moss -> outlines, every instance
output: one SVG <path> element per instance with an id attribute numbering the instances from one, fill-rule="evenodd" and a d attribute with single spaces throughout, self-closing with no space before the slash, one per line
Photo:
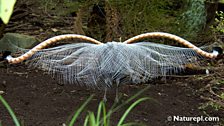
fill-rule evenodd
<path id="1" fill-rule="evenodd" d="M 142 1 L 134 0 L 129 0 L 131 1 L 125 0 L 120 0 L 122 1 L 114 0 L 110 0 L 111 4 L 117 7 L 121 14 L 122 20 L 121 18 L 123 32 L 123 36 L 124 38 L 128 37 L 145 32 L 158 31 L 170 32 L 172 33 L 176 30 L 174 26 L 177 25 L 176 20 L 177 22 L 177 18 L 182 12 L 184 7 L 183 4 L 184 1 L 180 0 L 140 0 Z"/>

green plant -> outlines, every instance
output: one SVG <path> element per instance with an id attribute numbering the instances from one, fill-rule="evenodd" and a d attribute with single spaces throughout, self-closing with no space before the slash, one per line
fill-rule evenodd
<path id="1" fill-rule="evenodd" d="M 0 100 L 5 107 L 7 109 L 11 116 L 16 126 L 20 126 L 20 124 L 16 116 L 11 108 L 2 96 L 0 94 Z M 0 121 L 0 126 L 1 126 L 1 122 Z"/>
<path id="2" fill-rule="evenodd" d="M 132 104 L 131 105 L 125 112 L 121 118 L 117 125 L 118 126 L 129 125 L 127 124 L 123 124 L 124 121 L 126 117 L 129 113 L 135 106 L 141 102 L 146 100 L 150 98 L 142 98 L 136 101 Z"/>
<path id="3" fill-rule="evenodd" d="M 201 96 L 202 99 L 206 100 L 206 102 L 201 104 L 202 105 L 198 108 L 201 110 L 202 110 L 205 115 L 209 116 L 219 116 L 219 114 L 217 115 L 217 113 L 222 112 L 224 111 L 224 93 L 222 89 L 222 88 L 224 85 L 224 80 L 222 78 L 218 79 L 219 78 L 213 78 L 213 81 L 211 83 L 201 90 L 202 91 L 204 92 L 204 95 Z M 223 124 L 224 124 L 224 119 L 221 118 L 220 122 L 218 123 Z"/>
<path id="4" fill-rule="evenodd" d="M 93 96 L 92 94 L 83 104 L 78 110 L 77 110 L 72 118 L 72 119 L 69 124 L 68 126 L 73 126 L 73 124 L 74 124 L 76 120 L 79 115 L 83 110 L 92 98 Z"/>
<path id="5" fill-rule="evenodd" d="M 215 33 L 216 34 L 220 35 L 218 34 L 224 34 L 224 13 L 221 11 L 218 12 L 216 12 L 216 14 L 218 17 L 219 18 L 215 18 L 215 25 L 211 26 L 212 29 Z"/>
<path id="6" fill-rule="evenodd" d="M 218 110 L 223 109 L 221 108 L 223 107 L 218 104 L 212 101 L 208 101 L 208 102 L 200 106 L 199 109 L 205 110 L 210 107 L 214 109 L 216 111 L 220 111 Z"/>
<path id="7" fill-rule="evenodd" d="M 222 110 L 224 110 L 224 91 L 223 93 L 222 88 L 224 85 L 224 81 L 223 79 L 221 80 L 217 80 L 212 86 L 208 88 L 209 94 L 210 92 L 210 97 L 204 97 L 202 96 L 203 99 L 208 100 L 208 102 L 204 104 L 199 108 L 202 109 L 207 109 L 205 108 L 210 107 L 217 111 Z"/>
<path id="8" fill-rule="evenodd" d="M 223 4 L 224 2 L 224 0 L 218 0 L 220 1 L 218 2 Z"/>
<path id="9" fill-rule="evenodd" d="M 98 110 L 96 114 L 96 116 L 93 111 L 88 111 L 88 112 L 85 118 L 84 125 L 85 126 L 110 126 L 110 121 L 111 115 L 115 112 L 119 110 L 123 107 L 129 103 L 143 92 L 148 89 L 148 87 L 139 92 L 138 93 L 127 100 L 122 104 L 116 107 L 112 106 L 107 112 L 106 110 L 106 106 L 104 102 L 102 101 L 100 102 L 98 106 Z M 141 98 L 136 101 L 130 105 L 126 111 L 125 111 L 123 115 L 120 119 L 117 125 L 118 126 L 133 126 L 144 125 L 142 124 L 138 124 L 133 122 L 129 123 L 124 123 L 124 121 L 127 116 L 133 108 L 139 104 L 139 103 L 149 99 L 150 98 L 144 97 L 146 98 Z M 79 114 L 80 116 L 80 114 L 84 108 L 92 98 L 94 96 L 90 96 L 86 101 L 75 113 L 71 120 L 68 124 L 68 126 L 72 126 L 75 125 L 75 119 L 76 121 Z M 102 113 L 102 117 L 101 115 Z"/>
<path id="10" fill-rule="evenodd" d="M 178 23 L 182 24 L 179 30 L 183 32 L 187 33 L 187 35 L 191 37 L 195 37 L 195 35 L 205 27 L 206 23 L 206 13 L 205 4 L 205 0 L 188 0 L 188 4 L 186 8 L 186 11 L 182 14 Z"/>
<path id="11" fill-rule="evenodd" d="M 85 118 L 84 125 L 85 126 L 110 126 L 110 118 L 113 112 L 114 113 L 117 108 L 112 109 L 107 112 L 106 110 L 105 103 L 101 101 L 98 107 L 98 110 L 96 116 L 93 111 L 88 111 L 88 113 Z M 124 123 L 124 121 L 127 116 L 133 108 L 139 104 L 139 103 L 148 99 L 150 98 L 142 98 L 140 99 L 139 99 L 130 105 L 129 108 L 128 108 L 120 119 L 117 125 L 118 126 L 125 126 L 140 125 L 138 124 L 133 122 L 131 123 Z M 91 98 L 92 97 L 88 98 L 86 102 L 80 107 L 74 115 L 68 126 L 72 126 L 75 125 L 75 120 L 76 120 L 78 116 L 76 115 L 79 115 L 83 109 L 87 104 L 90 100 Z M 101 115 L 102 112 L 102 117 Z M 120 106 L 119 107 L 120 109 Z"/>
<path id="12" fill-rule="evenodd" d="M 13 11 L 14 5 L 16 1 L 17 0 L 0 0 L 0 17 L 5 24 L 7 24 L 9 21 L 11 15 Z"/>

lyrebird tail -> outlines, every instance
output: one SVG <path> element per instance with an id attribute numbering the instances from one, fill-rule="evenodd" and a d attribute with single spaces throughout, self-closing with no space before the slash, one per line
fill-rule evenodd
<path id="1" fill-rule="evenodd" d="M 166 76 L 175 74 L 184 69 L 184 65 L 191 63 L 197 64 L 202 58 L 215 58 L 220 54 L 215 51 L 212 53 L 206 52 L 187 41 L 177 36 L 167 33 L 155 32 L 139 35 L 127 40 L 124 43 L 110 42 L 104 44 L 94 39 L 85 36 L 72 34 L 73 35 L 66 35 L 56 36 L 41 43 L 21 56 L 16 58 L 9 56 L 6 58 L 9 63 L 17 63 L 26 60 L 30 66 L 42 69 L 47 71 L 56 78 L 58 78 L 61 83 L 65 83 L 83 85 L 90 87 L 95 87 L 100 88 L 111 87 L 113 83 L 120 84 L 131 84 L 143 83 L 160 76 Z M 160 37 L 172 39 L 188 47 L 186 48 L 171 46 L 147 42 L 131 43 L 137 40 L 150 37 Z M 68 44 L 46 49 L 42 49 L 51 43 L 70 38 L 75 38 L 84 40 L 83 43 Z M 93 43 L 87 43 L 87 41 L 91 42 Z"/>

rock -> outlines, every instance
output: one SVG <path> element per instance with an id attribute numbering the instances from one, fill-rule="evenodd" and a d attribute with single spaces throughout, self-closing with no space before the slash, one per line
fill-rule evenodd
<path id="1" fill-rule="evenodd" d="M 0 95 L 5 94 L 3 93 L 5 92 L 0 90 Z"/>
<path id="2" fill-rule="evenodd" d="M 27 49 L 32 47 L 38 43 L 37 39 L 34 37 L 26 35 L 15 33 L 6 33 L 0 41 L 0 51 L 6 51 L 6 50 L 8 51 L 15 52 L 19 50 L 19 48 L 22 48 Z"/>

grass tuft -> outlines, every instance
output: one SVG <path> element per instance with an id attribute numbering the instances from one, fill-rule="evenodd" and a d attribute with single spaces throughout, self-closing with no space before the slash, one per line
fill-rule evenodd
<path id="1" fill-rule="evenodd" d="M 151 86 L 148 86 L 131 97 L 123 103 L 117 106 L 114 104 L 107 112 L 105 102 L 101 101 L 98 106 L 98 109 L 95 116 L 95 113 L 91 111 L 88 111 L 83 124 L 85 126 L 110 126 L 110 119 L 113 113 L 119 110 L 131 102 L 135 99 L 141 94 L 149 88 Z M 141 124 L 133 122 L 124 123 L 125 119 L 130 113 L 132 109 L 142 102 L 151 99 L 148 97 L 143 97 L 145 98 L 141 98 L 131 104 L 128 108 L 124 113 L 117 124 L 117 126 L 139 126 L 144 124 Z M 75 125 L 75 121 L 76 121 L 78 116 L 84 109 L 84 108 L 89 102 L 92 98 L 94 96 L 90 96 L 84 103 L 75 113 L 72 119 L 69 124 L 69 126 L 71 126 Z"/>

